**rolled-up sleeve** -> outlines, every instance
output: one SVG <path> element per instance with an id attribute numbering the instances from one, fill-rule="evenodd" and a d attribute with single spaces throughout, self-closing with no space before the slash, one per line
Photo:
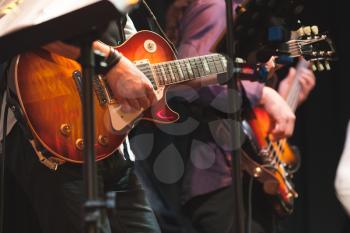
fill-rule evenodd
<path id="1" fill-rule="evenodd" d="M 218 39 L 225 29 L 226 25 L 225 18 L 223 14 L 225 14 L 225 5 L 224 1 L 210 0 L 200 0 L 192 3 L 186 11 L 181 24 L 180 27 L 181 40 L 178 49 L 180 58 L 188 57 L 192 56 L 208 54 L 217 41 Z M 223 17 L 216 17 L 221 16 Z"/>
<path id="2" fill-rule="evenodd" d="M 180 27 L 181 40 L 178 49 L 180 58 L 204 55 L 212 52 L 225 30 L 226 26 L 226 22 L 225 1 L 211 0 L 199 0 L 192 3 L 186 11 L 181 24 Z M 253 105 L 257 104 L 261 98 L 262 90 L 264 86 L 263 84 L 257 82 L 243 81 L 242 83 L 246 91 L 248 98 Z M 218 87 L 217 85 L 209 86 L 209 88 L 214 95 L 222 91 L 226 92 L 226 86 Z"/>

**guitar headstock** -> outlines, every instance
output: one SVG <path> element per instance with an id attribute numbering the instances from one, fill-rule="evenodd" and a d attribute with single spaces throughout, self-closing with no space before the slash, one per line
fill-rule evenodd
<path id="1" fill-rule="evenodd" d="M 286 52 L 292 57 L 296 57 L 303 56 L 306 60 L 310 61 L 313 71 L 317 71 L 330 70 L 331 68 L 330 61 L 336 60 L 335 54 L 335 50 L 331 39 L 325 34 L 320 34 L 318 26 L 304 26 L 293 32 L 292 31 L 291 36 L 292 40 L 286 42 L 283 46 Z"/>

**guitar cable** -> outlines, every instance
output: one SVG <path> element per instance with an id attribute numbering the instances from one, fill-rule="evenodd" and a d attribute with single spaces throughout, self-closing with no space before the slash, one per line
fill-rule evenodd
<path id="1" fill-rule="evenodd" d="M 246 232 L 249 233 L 251 233 L 252 223 L 252 201 L 253 183 L 254 179 L 253 176 L 249 176 L 248 187 L 248 192 L 247 199 L 248 197 L 247 203 L 248 201 L 247 212 L 247 219 L 246 224 L 247 224 L 246 228 Z"/>
<path id="2" fill-rule="evenodd" d="M 178 55 L 177 52 L 176 48 L 169 38 L 168 37 L 160 25 L 156 17 L 146 1 L 145 0 L 141 0 L 142 3 L 145 8 L 149 18 L 148 19 L 151 19 L 154 23 L 158 31 L 161 35 L 167 42 L 170 45 L 174 52 L 176 56 Z M 148 20 L 151 28 L 151 30 L 155 31 L 154 24 L 153 26 L 151 22 L 150 24 L 150 20 Z"/>
<path id="3" fill-rule="evenodd" d="M 3 139 L 1 144 L 0 163 L 0 211 L 0 233 L 3 233 L 4 223 L 4 201 L 5 191 L 4 193 L 5 185 L 5 167 L 6 147 L 6 140 L 7 124 L 7 120 L 9 105 L 7 104 L 6 103 L 5 107 L 3 119 Z"/>

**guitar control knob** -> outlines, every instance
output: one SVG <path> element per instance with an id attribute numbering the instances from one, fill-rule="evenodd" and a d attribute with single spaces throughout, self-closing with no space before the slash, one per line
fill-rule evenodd
<path id="1" fill-rule="evenodd" d="M 84 148 L 84 143 L 83 139 L 77 139 L 75 145 L 76 143 L 76 147 L 77 149 L 82 151 Z"/>
<path id="2" fill-rule="evenodd" d="M 307 27 L 303 27 L 303 32 L 304 30 L 305 35 L 310 36 L 311 36 L 311 27 L 309 26 L 305 26 Z"/>
<path id="3" fill-rule="evenodd" d="M 318 35 L 319 33 L 319 31 L 318 26 L 315 25 L 311 27 L 311 30 L 314 35 Z"/>
<path id="4" fill-rule="evenodd" d="M 318 71 L 324 71 L 325 68 L 324 67 L 322 63 L 321 62 L 317 62 L 317 67 Z"/>
<path id="5" fill-rule="evenodd" d="M 99 135 L 98 139 L 98 143 L 103 146 L 108 146 L 109 142 L 108 138 L 106 136 L 100 135 Z"/>
<path id="6" fill-rule="evenodd" d="M 62 135 L 66 137 L 70 136 L 72 129 L 71 125 L 66 123 L 64 125 L 63 123 L 60 127 L 60 131 Z"/>

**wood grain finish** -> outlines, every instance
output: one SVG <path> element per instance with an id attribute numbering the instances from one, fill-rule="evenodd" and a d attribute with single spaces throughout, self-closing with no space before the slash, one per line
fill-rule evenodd
<path id="1" fill-rule="evenodd" d="M 273 123 L 268 113 L 262 108 L 257 107 L 253 109 L 255 117 L 249 120 L 249 123 L 253 130 L 256 136 L 260 149 L 267 148 L 269 145 L 269 140 L 266 138 L 270 138 L 269 134 L 273 126 Z M 297 167 L 300 162 L 300 158 L 294 152 L 288 143 L 286 139 L 282 139 L 277 142 L 271 142 L 273 149 L 280 160 L 287 165 L 292 169 Z"/>
<path id="2" fill-rule="evenodd" d="M 256 140 L 260 151 L 266 150 L 271 157 L 275 162 L 264 162 L 263 158 L 260 159 L 263 165 L 262 167 L 268 171 L 273 173 L 274 179 L 278 184 L 278 188 L 276 194 L 278 200 L 275 204 L 275 208 L 280 215 L 286 215 L 292 213 L 294 206 L 294 199 L 296 198 L 297 194 L 294 189 L 293 184 L 291 181 L 292 175 L 296 170 L 300 163 L 300 157 L 291 147 L 285 138 L 277 142 L 271 140 L 270 132 L 273 126 L 273 123 L 268 113 L 262 108 L 256 106 L 253 110 L 255 116 L 249 119 L 249 125 L 254 133 L 254 137 Z"/>
<path id="3" fill-rule="evenodd" d="M 18 97 L 28 123 L 36 139 L 47 149 L 54 155 L 67 161 L 75 163 L 83 163 L 83 152 L 78 144 L 83 137 L 82 120 L 82 109 L 80 95 L 73 77 L 73 71 L 81 71 L 81 67 L 77 62 L 58 55 L 42 50 L 37 50 L 22 54 L 18 57 L 18 61 L 15 78 Z M 147 59 L 152 63 L 174 60 L 175 56 L 169 45 L 159 36 L 151 32 L 143 31 L 145 32 L 139 33 L 117 48 L 121 52 L 132 61 Z M 106 158 L 116 150 L 123 141 L 128 132 L 116 132 L 112 128 L 107 106 L 105 105 L 100 105 L 96 95 L 94 95 L 95 121 L 96 128 L 95 131 L 96 138 L 95 142 L 96 160 L 100 160 Z M 159 103 L 144 114 L 143 118 L 165 123 L 175 121 L 178 117 L 177 113 L 170 110 L 163 98 Z M 145 49 L 144 43 L 147 39 L 155 42 L 157 47 L 156 51 L 151 53 Z M 69 124 L 71 132 L 67 135 L 63 134 L 61 127 Z M 162 111 L 162 114 L 158 114 L 157 111 Z"/>

